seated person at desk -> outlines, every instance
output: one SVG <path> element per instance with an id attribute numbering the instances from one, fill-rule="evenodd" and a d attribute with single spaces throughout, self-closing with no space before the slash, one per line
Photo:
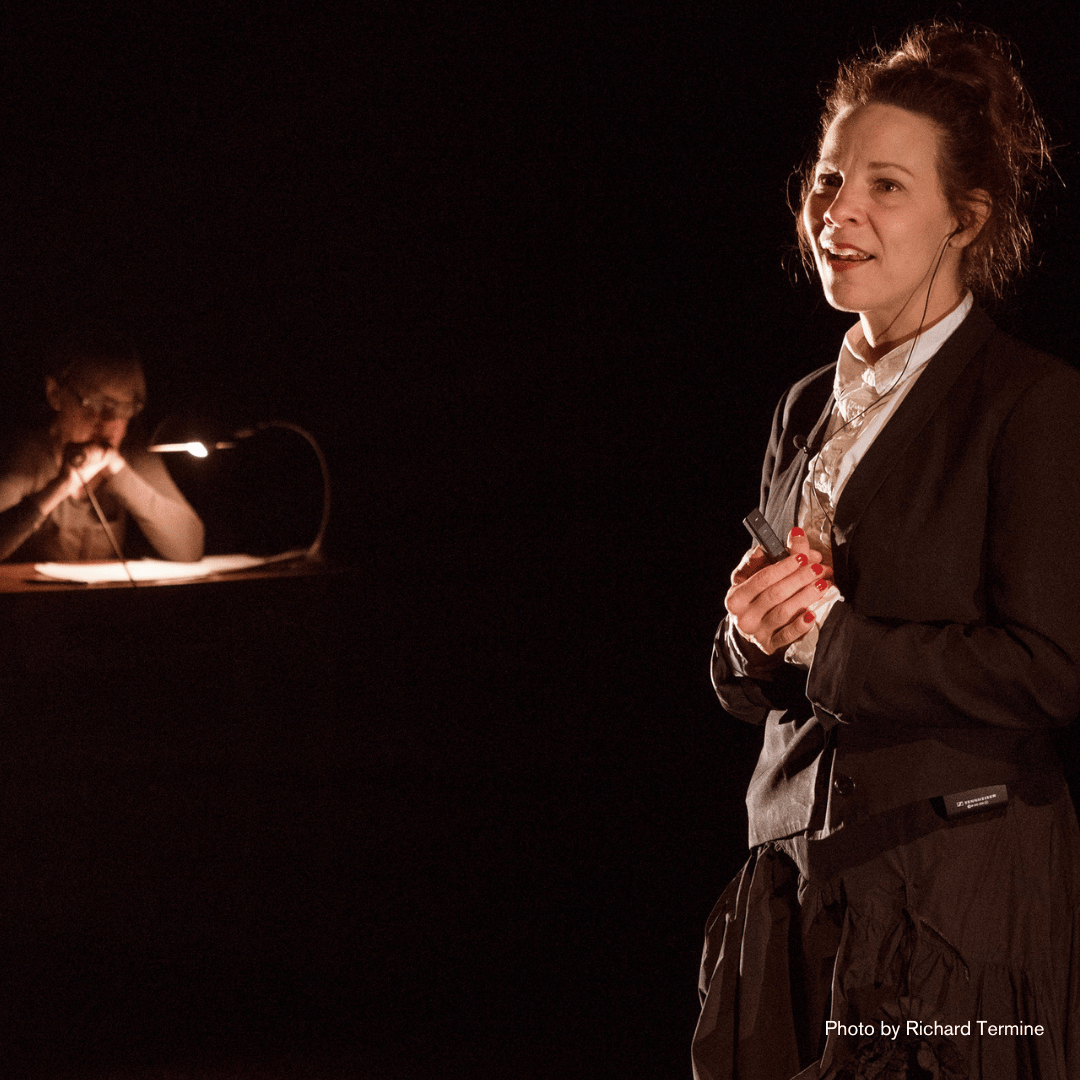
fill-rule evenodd
<path id="1" fill-rule="evenodd" d="M 201 520 L 173 482 L 159 456 L 125 442 L 129 421 L 144 407 L 146 380 L 137 357 L 80 350 L 68 354 L 46 382 L 46 399 L 54 414 L 50 425 L 23 438 L 0 468 L 0 559 L 20 562 L 106 560 L 117 557 L 83 486 L 91 487 L 119 547 L 123 550 L 128 518 L 132 518 L 159 556 L 172 561 L 198 561 L 203 554 L 204 530 Z"/>

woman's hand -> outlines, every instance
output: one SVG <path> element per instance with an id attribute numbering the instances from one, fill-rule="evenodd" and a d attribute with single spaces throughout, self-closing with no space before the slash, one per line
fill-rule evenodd
<path id="1" fill-rule="evenodd" d="M 755 547 L 746 554 L 732 575 L 732 585 L 726 596 L 725 606 L 739 634 L 766 655 L 779 653 L 808 632 L 813 624 L 814 614 L 806 609 L 831 585 L 832 570 L 820 564 L 821 554 L 811 549 L 802 529 L 795 527 L 788 536 L 789 556 L 771 564 L 761 547 Z"/>

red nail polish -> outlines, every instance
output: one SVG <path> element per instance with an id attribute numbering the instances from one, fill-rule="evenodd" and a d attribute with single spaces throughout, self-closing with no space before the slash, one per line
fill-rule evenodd
<path id="1" fill-rule="evenodd" d="M 808 624 L 814 623 L 815 618 L 815 614 L 811 611 L 807 610 L 803 616 L 803 621 Z"/>
<path id="2" fill-rule="evenodd" d="M 823 573 L 824 567 L 820 564 L 814 564 L 811 568 L 815 575 L 819 575 Z"/>
<path id="3" fill-rule="evenodd" d="M 808 563 L 808 557 L 804 554 L 800 553 L 796 555 L 796 560 L 799 566 L 802 567 L 806 566 Z"/>
<path id="4" fill-rule="evenodd" d="M 791 537 L 804 537 L 805 535 L 804 531 L 798 527 L 794 527 L 791 531 Z"/>
<path id="5" fill-rule="evenodd" d="M 822 592 L 826 591 L 829 587 L 829 582 L 825 579 L 819 579 L 818 581 L 814 582 L 814 586 L 820 591 Z"/>

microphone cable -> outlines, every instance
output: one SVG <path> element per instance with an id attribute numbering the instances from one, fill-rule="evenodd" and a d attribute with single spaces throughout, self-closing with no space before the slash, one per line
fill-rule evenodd
<path id="1" fill-rule="evenodd" d="M 831 434 L 814 453 L 815 458 L 849 426 L 880 406 L 898 387 L 905 377 L 913 354 L 922 334 L 928 310 L 932 288 L 949 240 L 961 230 L 957 229 L 946 237 L 934 264 L 918 329 L 913 339 L 901 370 L 888 388 L 873 402 L 860 412 L 846 421 Z M 833 521 L 822 500 L 822 493 L 818 488 L 811 474 L 810 481 L 815 499 L 831 533 Z M 797 437 L 792 439 L 797 448 L 810 455 L 806 438 Z M 839 398 L 835 405 L 839 408 Z"/>
<path id="2" fill-rule="evenodd" d="M 116 557 L 121 563 L 132 588 L 138 588 L 137 583 L 117 542 L 114 534 L 93 491 L 79 469 L 79 465 L 85 460 L 85 453 L 81 451 L 72 457 L 70 464 L 79 480 L 83 490 L 88 499 Z"/>

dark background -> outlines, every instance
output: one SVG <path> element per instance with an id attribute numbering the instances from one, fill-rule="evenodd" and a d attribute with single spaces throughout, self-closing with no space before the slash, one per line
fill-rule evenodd
<path id="1" fill-rule="evenodd" d="M 1079 233 L 1076 57 L 1080 20 L 1073 5 L 761 4 L 735 18 L 706 3 L 527 3 L 148 4 L 36 3 L 0 22 L 0 341 L 8 427 L 36 413 L 48 341 L 80 325 L 117 326 L 139 343 L 151 379 L 147 429 L 171 415 L 234 424 L 279 418 L 301 423 L 324 443 L 335 482 L 328 555 L 345 573 L 310 589 L 235 598 L 213 613 L 228 660 L 185 661 L 193 677 L 140 686 L 137 667 L 80 684 L 78 754 L 60 708 L 9 695 L 7 807 L 11 872 L 31 887 L 8 895 L 6 1023 L 17 1069 L 291 1059 L 343 1062 L 347 1075 L 549 1078 L 687 1076 L 700 934 L 711 904 L 746 855 L 742 797 L 759 737 L 723 715 L 708 685 L 707 656 L 729 570 L 742 552 L 772 405 L 790 380 L 833 358 L 848 317 L 829 311 L 797 262 L 786 195 L 792 170 L 813 148 L 821 85 L 841 58 L 936 12 L 984 22 L 1014 39 L 1056 144 L 1059 175 L 1036 215 L 1041 261 L 998 320 L 1033 343 L 1070 358 Z M 281 436 L 207 463 L 175 462 L 174 474 L 208 520 L 210 550 L 272 550 L 307 543 L 317 522 L 314 467 L 303 444 Z M 94 795 L 71 796 L 88 745 L 101 757 L 114 802 L 130 787 L 144 831 L 117 845 L 119 812 L 93 814 Z M 104 641 L 124 638 L 129 609 L 93 609 Z M 167 693 L 202 717 L 159 706 L 136 735 L 132 716 Z M 44 631 L 27 608 L 9 608 L 8 637 Z M 43 961 L 57 924 L 78 962 Z M 49 845 L 76 817 L 84 824 L 61 858 Z M 212 764 L 189 749 L 211 731 L 221 740 Z M 209 865 L 190 852 L 192 835 L 218 844 Z M 177 759 L 193 769 L 187 783 L 160 780 Z M 235 658 L 257 639 L 265 671 Z M 196 880 L 219 890 L 215 903 L 196 900 Z M 276 610 L 286 628 L 262 643 Z M 152 895 L 157 915 L 131 914 Z"/>

